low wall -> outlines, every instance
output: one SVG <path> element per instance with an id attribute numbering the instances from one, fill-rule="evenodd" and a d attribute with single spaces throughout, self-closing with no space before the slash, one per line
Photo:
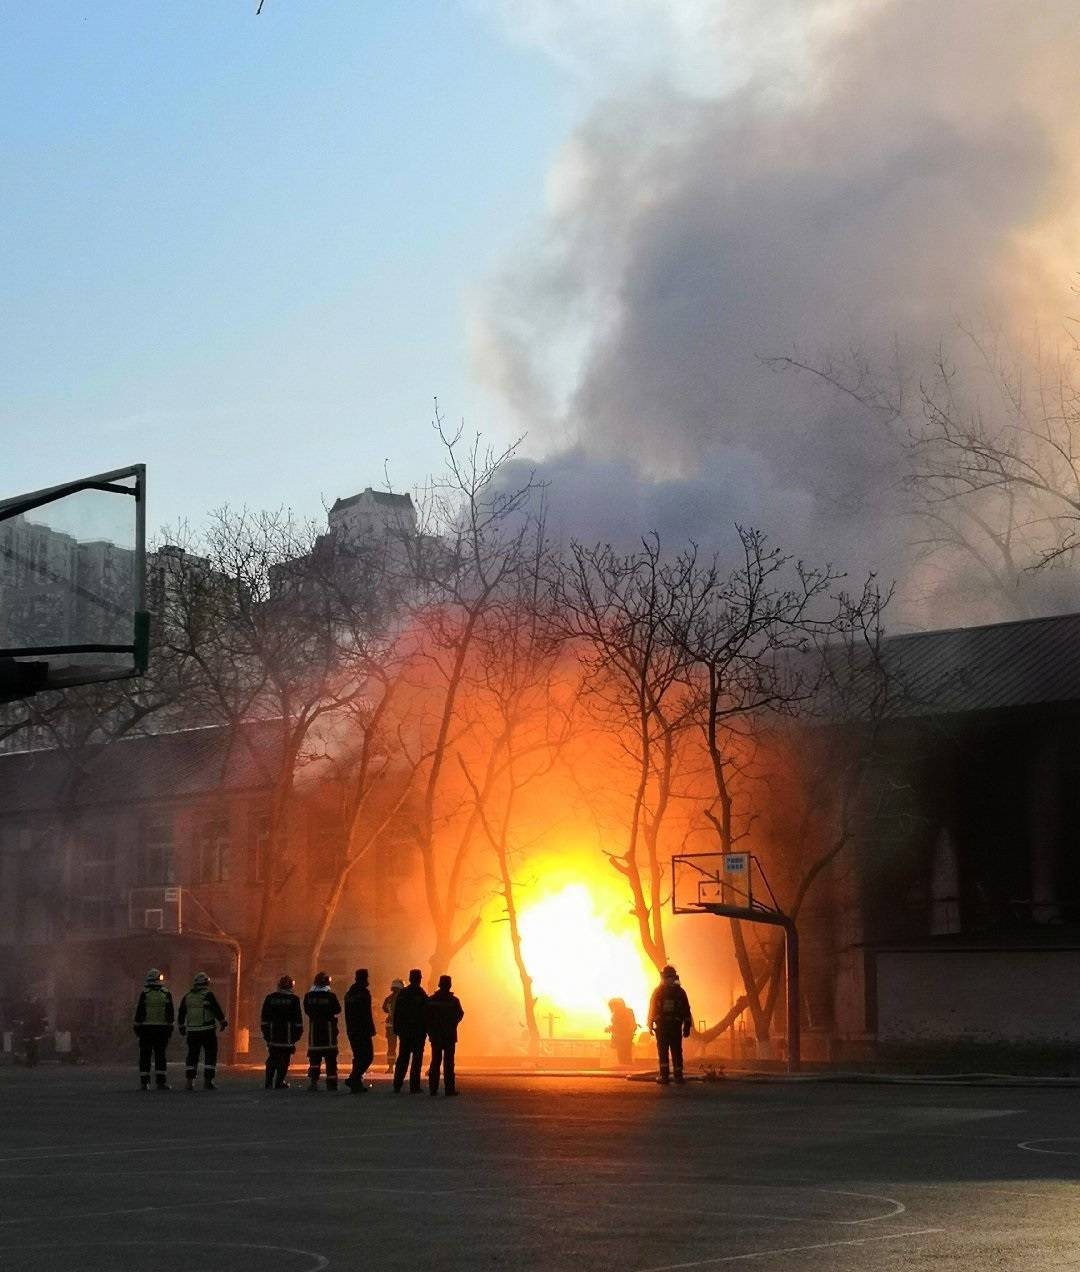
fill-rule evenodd
<path id="1" fill-rule="evenodd" d="M 991 949 L 878 951 L 876 959 L 877 1040 L 881 1043 L 929 1043 L 950 1042 L 1045 1044 L 1080 1042 L 1080 949 Z"/>

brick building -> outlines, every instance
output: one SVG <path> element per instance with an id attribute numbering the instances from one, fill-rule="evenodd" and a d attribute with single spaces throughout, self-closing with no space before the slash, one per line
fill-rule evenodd
<path id="1" fill-rule="evenodd" d="M 890 638 L 884 651 L 886 669 L 903 681 L 903 690 L 885 725 L 866 792 L 846 886 L 839 892 L 831 926 L 835 1034 L 883 1054 L 947 1047 L 1034 1048 L 1071 1052 L 1080 1040 L 1080 670 L 1080 614 Z"/>
<path id="2" fill-rule="evenodd" d="M 130 1047 L 130 1007 L 147 966 L 164 966 L 174 988 L 186 988 L 195 970 L 206 970 L 223 990 L 233 1016 L 236 949 L 250 944 L 265 888 L 273 889 L 275 918 L 264 968 L 270 981 L 287 969 L 300 981 L 308 974 L 313 916 L 322 913 L 329 887 L 327 869 L 341 833 L 331 786 L 312 782 L 294 802 L 277 880 L 266 880 L 270 781 L 275 722 L 247 726 L 239 738 L 216 726 L 132 738 L 84 753 L 31 751 L 0 756 L 0 999 L 8 1008 L 31 992 L 45 1002 L 51 1027 L 91 1037 L 99 1054 Z M 398 948 L 407 941 L 397 891 L 408 861 L 392 843 L 360 863 L 351 875 L 323 950 L 322 962 L 337 979 L 351 980 L 352 967 L 366 963 L 379 975 L 398 974 Z M 177 907 L 181 910 L 180 932 L 174 930 Z"/>

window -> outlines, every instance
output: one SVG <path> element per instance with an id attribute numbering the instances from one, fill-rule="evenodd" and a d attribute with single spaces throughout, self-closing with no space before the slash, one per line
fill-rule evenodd
<path id="1" fill-rule="evenodd" d="M 139 850 L 137 868 L 137 881 L 141 886 L 166 886 L 176 883 L 174 855 L 173 826 L 171 817 L 155 817 L 144 822 Z"/>
<path id="2" fill-rule="evenodd" d="M 318 810 L 309 814 L 308 827 L 308 861 L 309 869 L 313 877 L 318 878 L 323 872 L 340 858 L 344 850 L 344 833 L 341 817 L 327 810 Z"/>
<path id="3" fill-rule="evenodd" d="M 197 833 L 196 838 L 193 868 L 193 883 L 198 884 L 211 884 L 227 882 L 231 874 L 231 843 L 228 817 L 219 815 L 204 822 Z"/>
<path id="4" fill-rule="evenodd" d="M 269 862 L 270 846 L 270 814 L 264 811 L 253 809 L 249 815 L 249 841 L 248 882 L 253 883 L 261 883 L 266 879 Z"/>
<path id="5" fill-rule="evenodd" d="M 89 932 L 108 935 L 113 932 L 118 908 L 116 860 L 116 845 L 111 832 L 104 831 L 87 835 L 79 846 L 76 860 L 75 879 L 74 917 L 77 926 Z"/>

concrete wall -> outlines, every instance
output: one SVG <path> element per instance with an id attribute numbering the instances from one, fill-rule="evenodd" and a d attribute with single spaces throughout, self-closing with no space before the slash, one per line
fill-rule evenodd
<path id="1" fill-rule="evenodd" d="M 880 1042 L 930 1043 L 955 1040 L 985 1043 L 1008 1042 L 1031 1044 L 1080 1041 L 1080 950 L 981 950 L 879 952 L 877 956 L 877 984 L 878 1038 Z"/>

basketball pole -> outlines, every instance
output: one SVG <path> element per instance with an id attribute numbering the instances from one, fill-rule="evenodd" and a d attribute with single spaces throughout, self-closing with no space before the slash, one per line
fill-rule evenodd
<path id="1" fill-rule="evenodd" d="M 793 919 L 778 910 L 760 909 L 749 909 L 710 902 L 701 904 L 702 910 L 721 917 L 753 923 L 761 923 L 781 928 L 785 937 L 786 1006 L 788 1054 L 787 1061 L 787 1071 L 793 1074 L 799 1072 L 801 1067 L 801 1033 L 799 1003 L 799 941 L 797 928 Z"/>

